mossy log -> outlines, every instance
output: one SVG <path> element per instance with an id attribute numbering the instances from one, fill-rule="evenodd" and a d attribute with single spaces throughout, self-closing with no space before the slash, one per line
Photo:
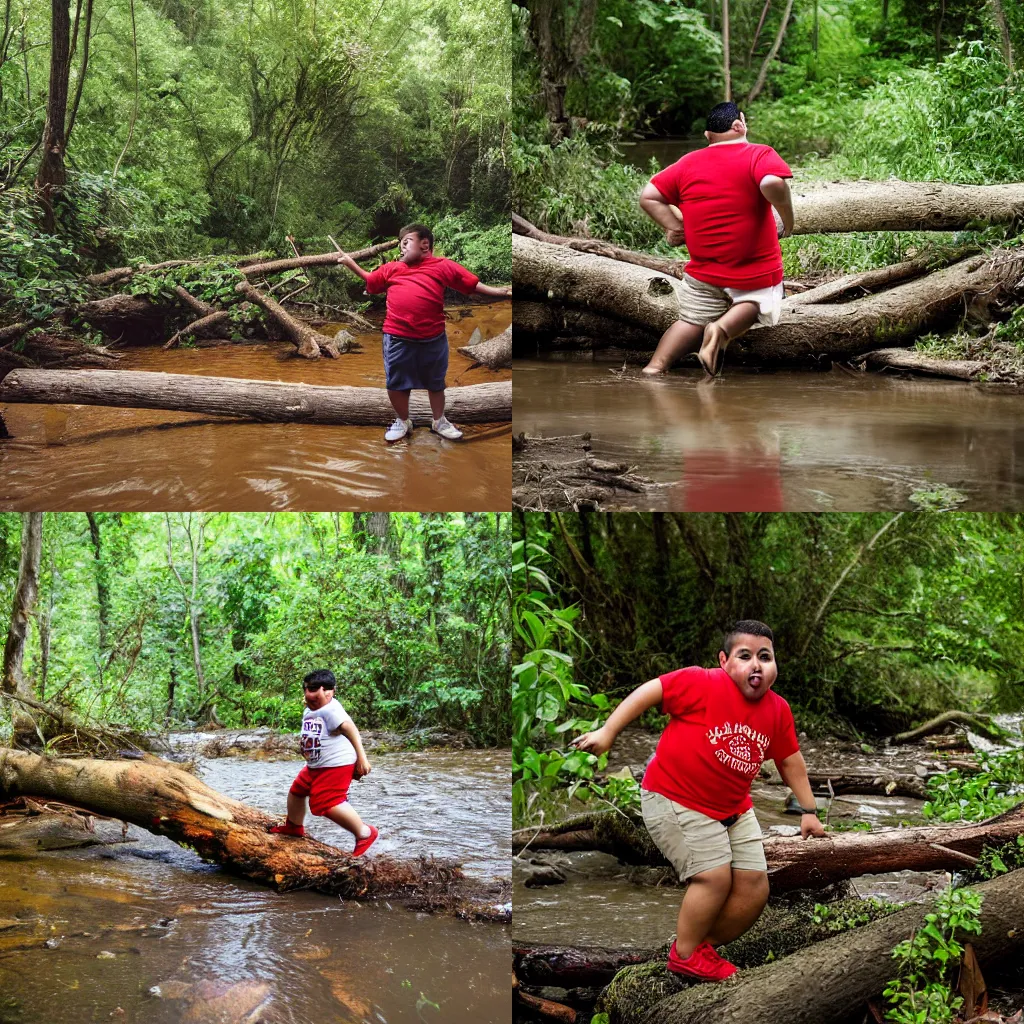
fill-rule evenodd
<path id="1" fill-rule="evenodd" d="M 748 969 L 719 984 L 682 987 L 684 983 L 669 976 L 662 963 L 624 970 L 604 995 L 599 1007 L 609 1013 L 611 1024 L 748 1024 L 756 1020 L 760 1024 L 857 1024 L 864 1019 L 866 1000 L 880 995 L 893 973 L 892 948 L 920 927 L 931 907 L 916 903 L 900 911 L 806 947 L 767 965 Z M 1001 960 L 1012 962 L 1024 946 L 1024 871 L 1015 871 L 974 887 L 984 895 L 981 915 L 982 933 L 971 940 L 982 970 Z M 682 989 L 658 999 L 669 985 Z M 630 972 L 647 972 L 644 978 L 630 977 Z"/>
<path id="2" fill-rule="evenodd" d="M 390 421 L 393 413 L 384 388 L 316 385 L 141 371 L 14 370 L 0 384 L 0 403 L 76 404 L 128 408 L 149 408 L 244 418 L 267 422 L 300 422 L 339 425 L 379 425 Z M 447 413 L 452 422 L 473 423 L 510 422 L 512 414 L 512 382 L 479 383 L 448 390 Z M 410 415 L 416 425 L 429 426 L 432 418 L 426 395 L 417 391 L 411 398 Z"/>
<path id="3" fill-rule="evenodd" d="M 872 351 L 856 358 L 855 362 L 864 368 L 872 370 L 883 370 L 890 369 L 918 375 L 968 381 L 974 381 L 991 376 L 992 367 L 990 363 L 982 360 L 945 359 L 928 356 L 914 351 L 895 348 L 889 348 Z"/>
<path id="4" fill-rule="evenodd" d="M 821 887 L 866 874 L 905 870 L 957 870 L 974 861 L 985 845 L 1001 845 L 1024 834 L 1024 802 L 1001 815 L 977 823 L 878 829 L 867 832 L 838 833 L 819 838 L 768 836 L 764 842 L 770 882 L 774 892 Z M 582 815 L 543 829 L 521 829 L 513 831 L 513 851 L 551 849 L 563 851 L 600 850 L 631 864 L 662 865 L 666 863 L 641 823 L 632 821 L 618 811 Z"/>
<path id="5" fill-rule="evenodd" d="M 278 890 L 311 889 L 348 899 L 396 898 L 423 909 L 454 912 L 464 916 L 498 920 L 508 915 L 499 905 L 508 898 L 503 883 L 488 884 L 467 879 L 456 862 L 429 858 L 410 860 L 381 855 L 356 858 L 318 841 L 268 834 L 269 826 L 280 821 L 252 807 L 227 797 L 172 764 L 151 756 L 143 760 L 59 759 L 14 750 L 0 751 L 0 800 L 24 797 L 59 800 L 96 813 L 128 822 L 194 850 L 205 860 L 218 863 L 229 871 Z"/>
<path id="6" fill-rule="evenodd" d="M 897 744 L 911 743 L 926 737 L 943 731 L 950 725 L 966 726 L 976 733 L 996 742 L 1004 742 L 1011 738 L 1011 734 L 985 716 L 959 710 L 950 710 L 935 717 L 915 728 L 890 737 L 890 742 Z"/>
<path id="7" fill-rule="evenodd" d="M 962 316 L 965 308 L 977 299 L 984 314 L 1016 285 L 1024 268 L 1024 254 L 1009 252 L 990 257 L 976 256 L 882 292 L 839 303 L 784 304 L 780 323 L 771 327 L 755 327 L 730 346 L 728 360 L 748 364 L 796 364 L 848 359 L 879 348 L 912 344 L 921 333 L 942 328 Z M 677 282 L 671 277 L 631 265 L 513 234 L 513 283 L 527 300 L 547 302 L 586 310 L 660 334 L 678 318 Z"/>

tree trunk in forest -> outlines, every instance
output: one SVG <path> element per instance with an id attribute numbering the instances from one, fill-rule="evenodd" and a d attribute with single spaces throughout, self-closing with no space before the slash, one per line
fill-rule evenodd
<path id="1" fill-rule="evenodd" d="M 322 353 L 336 359 L 340 353 L 347 352 L 350 346 L 351 336 L 346 332 L 342 332 L 334 339 L 326 337 L 290 315 L 273 298 L 261 292 L 251 285 L 243 282 L 236 285 L 236 291 L 243 295 L 250 301 L 260 306 L 273 319 L 278 323 L 296 345 L 299 355 L 308 359 L 318 359 Z"/>
<path id="2" fill-rule="evenodd" d="M 431 859 L 403 860 L 384 855 L 356 858 L 315 840 L 272 835 L 266 829 L 280 820 L 223 795 L 171 764 L 149 755 L 142 760 L 58 759 L 17 751 L 0 752 L 0 800 L 23 796 L 57 800 L 131 823 L 193 849 L 206 860 L 219 863 L 232 872 L 283 891 L 304 888 L 352 899 L 396 898 L 425 910 L 454 911 L 464 916 L 498 920 L 507 914 L 495 905 L 508 899 L 504 886 L 466 880 L 458 864 Z"/>
<path id="3" fill-rule="evenodd" d="M 394 417 L 385 389 L 367 387 L 327 386 L 137 371 L 102 371 L 14 370 L 0 383 L 0 402 L 95 405 L 128 408 L 155 408 L 252 419 L 267 422 L 301 422 L 340 425 L 382 425 Z M 512 382 L 506 381 L 463 386 L 447 391 L 447 413 L 454 422 L 475 423 L 510 422 L 512 417 Z M 410 416 L 417 426 L 430 426 L 432 418 L 426 395 L 418 392 L 411 397 Z"/>
<path id="4" fill-rule="evenodd" d="M 1011 736 L 1009 732 L 989 720 L 989 716 L 975 714 L 958 710 L 950 710 L 939 715 L 911 730 L 890 737 L 889 742 L 896 744 L 911 743 L 930 735 L 943 731 L 948 725 L 966 725 L 976 733 L 996 742 L 1004 742 Z"/>
<path id="5" fill-rule="evenodd" d="M 650 1005 L 643 1000 L 644 990 L 633 985 L 633 997 L 616 1000 L 611 1016 L 619 1024 L 750 1024 L 752 1007 L 756 1007 L 757 1024 L 858 1024 L 864 1019 L 866 1000 L 879 996 L 894 973 L 893 947 L 920 928 L 931 906 L 917 904 L 809 946 L 762 967 L 742 971 L 726 984 L 689 986 Z M 984 896 L 981 912 L 981 934 L 970 938 L 975 953 L 983 969 L 1000 961 L 1012 964 L 1024 943 L 1024 885 L 1019 870 L 973 887 Z M 620 985 L 617 978 L 609 994 Z"/>
<path id="6" fill-rule="evenodd" d="M 97 513 L 87 512 L 91 541 L 94 553 L 98 612 L 98 633 L 100 658 L 101 662 L 105 659 L 108 648 L 110 605 L 106 563 L 103 558 L 101 529 L 97 517 Z"/>
<path id="7" fill-rule="evenodd" d="M 45 121 L 42 139 L 42 158 L 35 184 L 43 209 L 42 230 L 53 235 L 55 227 L 53 200 L 66 184 L 66 171 L 64 162 L 66 146 L 65 127 L 67 108 L 70 65 L 70 17 L 68 0 L 51 0 L 51 41 L 49 86 Z"/>
<path id="8" fill-rule="evenodd" d="M 69 146 L 79 107 L 89 64 L 90 46 L 92 34 L 92 21 L 94 5 L 94 0 L 86 0 L 86 12 L 83 37 L 83 48 L 82 57 L 79 68 L 75 93 L 68 119 L 66 138 L 65 143 Z M 75 31 L 69 50 L 69 63 L 77 48 L 77 40 L 79 25 L 78 16 L 80 12 L 76 12 Z"/>
<path id="9" fill-rule="evenodd" d="M 993 10 L 994 19 L 999 32 L 1004 59 L 1011 74 L 1015 71 L 1015 63 L 1012 43 L 1004 8 L 1001 0 L 990 0 Z"/>
<path id="10" fill-rule="evenodd" d="M 473 365 L 484 365 L 493 370 L 506 369 L 511 367 L 512 353 L 512 326 L 491 339 L 469 344 L 458 349 L 459 353 L 466 356 L 474 361 Z"/>
<path id="11" fill-rule="evenodd" d="M 23 662 L 28 629 L 37 599 L 42 545 L 43 512 L 22 513 L 22 528 L 20 562 L 9 627 L 4 650 L 3 673 L 0 685 L 4 693 L 31 700 L 31 687 L 23 673 Z M 22 743 L 36 733 L 34 721 L 21 705 L 15 705 L 12 713 L 15 743 Z"/>
<path id="12" fill-rule="evenodd" d="M 793 6 L 793 0 L 787 0 L 780 24 L 772 45 L 762 65 L 757 78 L 746 99 L 746 105 L 752 103 L 760 94 L 766 83 L 771 64 L 777 55 L 783 41 Z"/>
<path id="13" fill-rule="evenodd" d="M 722 34 L 723 56 L 724 100 L 729 103 L 732 99 L 731 72 L 730 21 L 729 4 L 728 0 L 721 0 L 722 8 Z"/>
<path id="14" fill-rule="evenodd" d="M 824 838 L 804 840 L 799 837 L 767 836 L 764 845 L 772 888 L 776 891 L 822 887 L 860 875 L 901 870 L 956 870 L 976 859 L 985 845 L 997 845 L 1013 840 L 1024 831 L 1024 803 L 1007 812 L 979 823 L 876 829 L 869 832 L 830 834 Z M 600 850 L 632 864 L 665 865 L 665 861 L 641 824 L 632 822 L 616 812 L 583 815 L 544 829 L 522 829 L 513 831 L 513 853 L 524 849 L 573 851 Z"/>
<path id="15" fill-rule="evenodd" d="M 917 280 L 843 304 L 784 305 L 780 322 L 772 327 L 756 327 L 730 346 L 730 360 L 749 363 L 802 362 L 823 358 L 846 359 L 885 345 L 911 344 L 919 334 L 936 329 L 958 318 L 973 298 L 983 295 L 986 303 L 994 302 L 1018 281 L 1024 258 L 1010 251 L 990 258 L 974 257 Z M 621 319 L 660 334 L 678 318 L 676 282 L 644 269 L 513 235 L 513 284 L 525 289 L 524 299 L 537 298 Z"/>

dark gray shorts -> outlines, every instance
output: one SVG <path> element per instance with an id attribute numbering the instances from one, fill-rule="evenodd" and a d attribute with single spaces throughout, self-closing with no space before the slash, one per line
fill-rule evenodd
<path id="1" fill-rule="evenodd" d="M 388 390 L 403 391 L 415 389 L 424 389 L 432 391 L 441 391 L 445 389 L 445 379 L 449 358 L 447 333 L 443 332 L 436 337 L 424 340 L 407 339 L 387 333 L 383 333 L 383 353 L 386 375 L 386 386 Z"/>

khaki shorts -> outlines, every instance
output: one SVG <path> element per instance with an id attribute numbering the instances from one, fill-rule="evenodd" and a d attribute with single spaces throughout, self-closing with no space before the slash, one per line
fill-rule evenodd
<path id="1" fill-rule="evenodd" d="M 677 803 L 658 793 L 642 790 L 641 797 L 643 820 L 652 839 L 677 872 L 681 881 L 701 872 L 727 864 L 737 869 L 767 872 L 767 865 L 763 847 L 762 832 L 752 808 L 744 812 L 728 830 L 721 822 Z"/>
<path id="2" fill-rule="evenodd" d="M 687 323 L 702 326 L 717 320 L 733 305 L 739 302 L 755 302 L 759 309 L 757 323 L 767 326 L 774 326 L 779 322 L 784 294 L 783 284 L 752 290 L 721 287 L 697 280 L 685 274 L 681 281 L 673 282 L 679 309 L 679 319 Z"/>

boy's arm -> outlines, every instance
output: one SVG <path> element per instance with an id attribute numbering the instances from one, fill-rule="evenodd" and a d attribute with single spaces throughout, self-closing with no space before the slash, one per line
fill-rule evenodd
<path id="1" fill-rule="evenodd" d="M 359 732 L 353 721 L 349 718 L 342 723 L 339 730 L 352 744 L 357 754 L 357 760 L 354 772 L 356 779 L 367 775 L 372 769 L 364 751 Z"/>
<path id="2" fill-rule="evenodd" d="M 815 801 L 808 777 L 806 766 L 801 752 L 798 750 L 780 761 L 776 760 L 776 765 L 783 780 L 793 792 L 799 802 L 801 809 L 815 808 Z M 801 835 L 805 840 L 809 835 L 826 836 L 825 831 L 815 811 L 803 813 L 801 819 Z"/>
<path id="3" fill-rule="evenodd" d="M 641 193 L 639 203 L 642 210 L 665 230 L 667 241 L 672 245 L 682 245 L 684 241 L 682 217 L 653 183 L 648 182 Z"/>
<path id="4" fill-rule="evenodd" d="M 512 287 L 496 288 L 487 286 L 482 283 L 478 282 L 475 288 L 475 292 L 486 296 L 497 297 L 512 297 Z"/>
<path id="5" fill-rule="evenodd" d="M 782 223 L 782 229 L 779 234 L 780 238 L 788 237 L 793 234 L 794 224 L 794 217 L 790 191 L 787 179 L 770 174 L 763 177 L 760 182 L 760 191 L 777 212 Z"/>
<path id="6" fill-rule="evenodd" d="M 364 282 L 368 280 L 369 276 L 369 272 L 360 267 L 352 257 L 343 252 L 338 255 L 338 263 L 346 267 L 361 278 Z"/>
<path id="7" fill-rule="evenodd" d="M 622 701 L 611 714 L 603 727 L 583 735 L 572 741 L 572 745 L 581 750 L 598 755 L 607 752 L 623 728 L 650 708 L 661 704 L 663 697 L 663 690 L 660 678 L 656 678 L 641 685 Z"/>

